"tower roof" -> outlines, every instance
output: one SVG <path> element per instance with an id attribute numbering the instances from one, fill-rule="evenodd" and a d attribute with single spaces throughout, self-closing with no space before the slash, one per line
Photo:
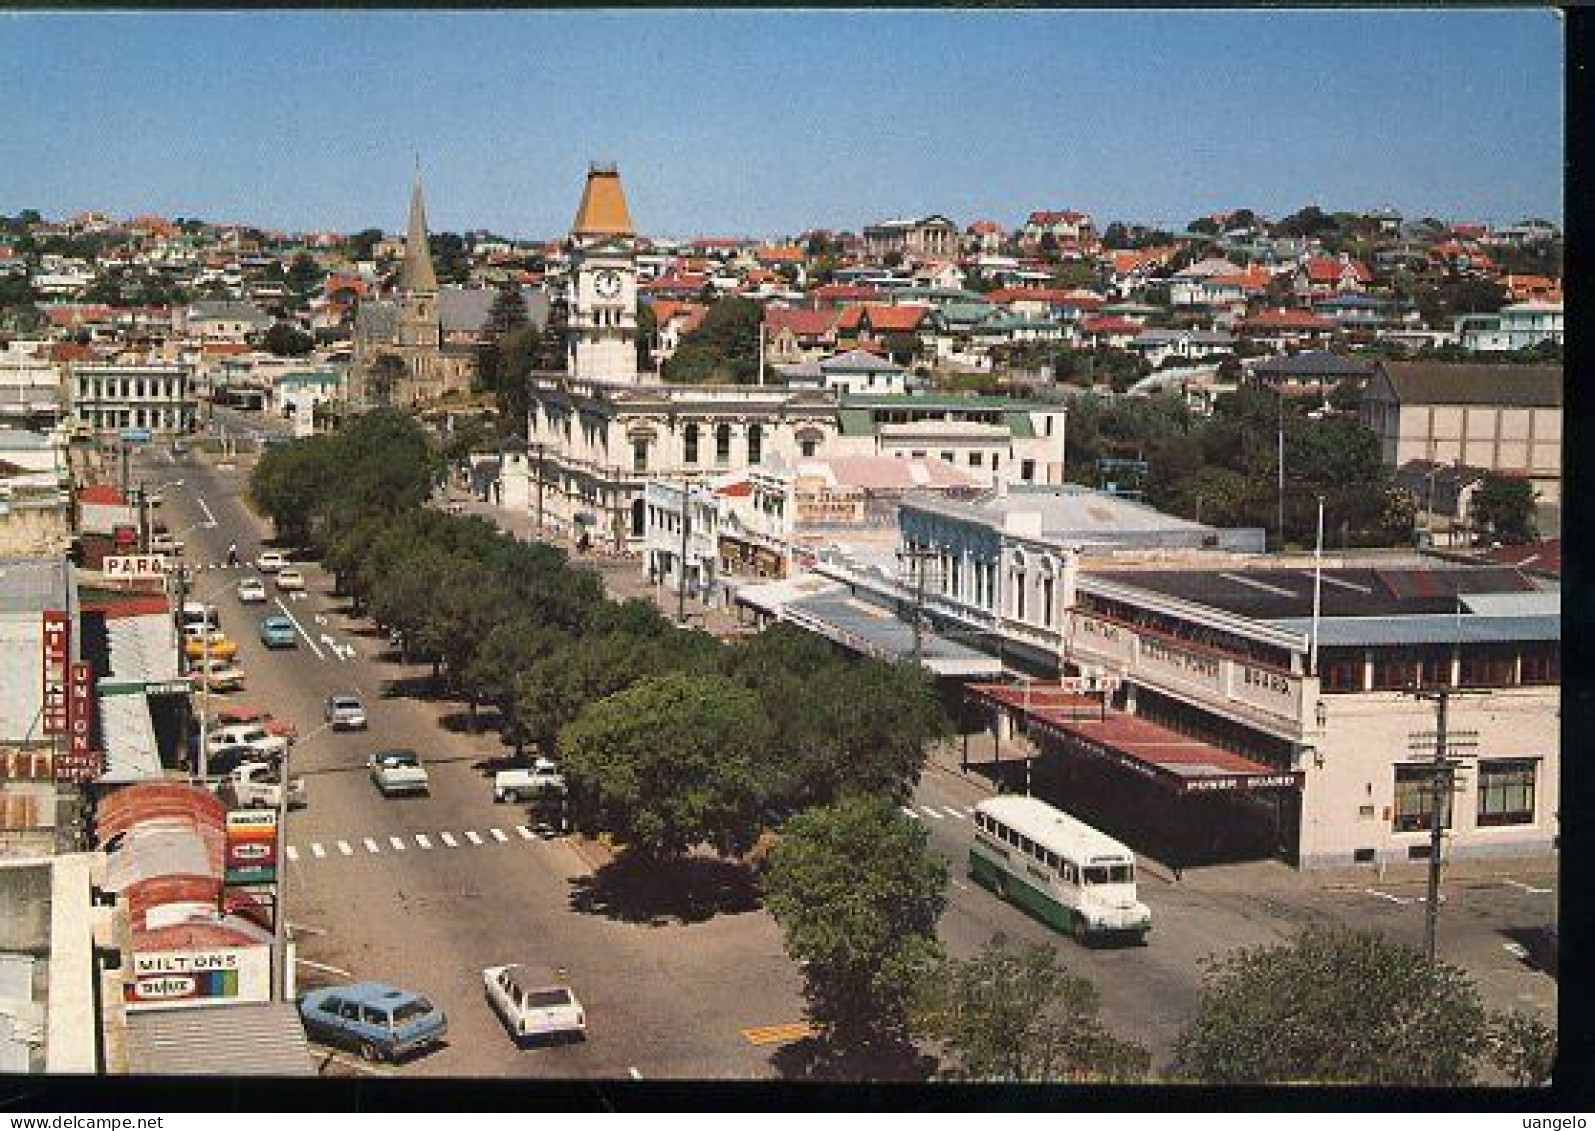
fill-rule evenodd
<path id="1" fill-rule="evenodd" d="M 572 235 L 621 235 L 630 236 L 635 234 L 616 166 L 594 163 L 590 167 L 577 214 L 572 226 Z"/>
<path id="2" fill-rule="evenodd" d="M 436 292 L 438 285 L 428 240 L 420 174 L 417 169 L 412 191 L 404 260 L 401 273 L 400 286 L 405 292 Z"/>

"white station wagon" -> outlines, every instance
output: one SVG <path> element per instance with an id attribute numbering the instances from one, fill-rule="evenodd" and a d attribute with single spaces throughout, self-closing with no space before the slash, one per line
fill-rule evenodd
<path id="1" fill-rule="evenodd" d="M 555 972 L 543 967 L 512 964 L 487 968 L 483 972 L 485 994 L 517 1042 L 534 1037 L 565 1036 L 585 1040 L 586 1027 L 585 1010 L 569 988 L 558 981 Z"/>

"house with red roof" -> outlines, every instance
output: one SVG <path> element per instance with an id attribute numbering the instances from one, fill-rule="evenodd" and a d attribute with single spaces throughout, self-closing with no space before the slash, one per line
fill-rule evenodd
<path id="1" fill-rule="evenodd" d="M 1006 234 L 1001 226 L 992 219 L 978 219 L 966 227 L 963 242 L 964 252 L 972 254 L 994 254 L 999 252 L 1006 238 Z"/>
<path id="2" fill-rule="evenodd" d="M 1091 346 L 1105 346 L 1124 349 L 1142 332 L 1143 324 L 1141 320 L 1120 315 L 1094 315 L 1080 319 L 1079 331 L 1083 345 Z"/>
<path id="3" fill-rule="evenodd" d="M 877 287 L 858 284 L 828 283 L 816 287 L 808 293 L 810 301 L 817 306 L 836 309 L 874 301 L 882 296 Z"/>
<path id="4" fill-rule="evenodd" d="M 1091 215 L 1071 210 L 1037 210 L 1030 213 L 1021 229 L 1020 236 L 1021 246 L 1033 251 L 1040 247 L 1044 238 L 1050 236 L 1054 244 L 1061 250 L 1070 247 L 1081 249 L 1096 242 L 1096 233 Z"/>
<path id="5" fill-rule="evenodd" d="M 836 309 L 772 308 L 764 311 L 767 357 L 771 364 L 794 364 L 827 356 L 836 351 L 839 313 Z"/>
<path id="6" fill-rule="evenodd" d="M 1306 258 L 1296 270 L 1293 280 L 1293 290 L 1296 295 L 1307 300 L 1347 293 L 1359 293 L 1365 291 L 1372 282 L 1372 273 L 1365 265 L 1347 255 L 1337 256 L 1314 256 Z"/>
<path id="7" fill-rule="evenodd" d="M 688 274 L 671 272 L 641 285 L 638 289 L 643 295 L 664 299 L 691 299 L 699 297 L 710 283 L 709 276 L 705 274 Z"/>
<path id="8" fill-rule="evenodd" d="M 1500 277 L 1500 283 L 1508 292 L 1513 302 L 1529 302 L 1533 301 L 1561 303 L 1564 299 L 1560 282 L 1541 275 L 1508 273 Z"/>
<path id="9" fill-rule="evenodd" d="M 1239 336 L 1281 351 L 1292 348 L 1315 346 L 1327 342 L 1335 332 L 1336 322 L 1306 310 L 1277 308 L 1264 310 L 1241 320 L 1236 327 Z"/>

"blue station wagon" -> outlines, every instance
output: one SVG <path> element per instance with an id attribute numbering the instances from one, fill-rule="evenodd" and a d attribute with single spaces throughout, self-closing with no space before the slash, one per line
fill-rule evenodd
<path id="1" fill-rule="evenodd" d="M 399 1059 L 442 1040 L 448 1029 L 445 1013 L 423 996 L 375 981 L 311 991 L 304 996 L 298 1009 L 308 1035 L 319 1042 L 354 1047 L 365 1060 Z"/>
<path id="2" fill-rule="evenodd" d="M 261 621 L 259 631 L 261 642 L 269 648 L 288 647 L 297 647 L 297 632 L 292 621 L 283 616 L 269 616 Z"/>

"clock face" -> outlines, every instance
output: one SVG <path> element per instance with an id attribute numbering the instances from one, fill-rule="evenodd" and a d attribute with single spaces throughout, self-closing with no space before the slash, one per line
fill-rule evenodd
<path id="1" fill-rule="evenodd" d="M 606 298 L 613 298 L 620 293 L 622 286 L 622 279 L 618 272 L 611 270 L 605 270 L 597 274 L 594 280 L 594 287 L 597 294 Z"/>

